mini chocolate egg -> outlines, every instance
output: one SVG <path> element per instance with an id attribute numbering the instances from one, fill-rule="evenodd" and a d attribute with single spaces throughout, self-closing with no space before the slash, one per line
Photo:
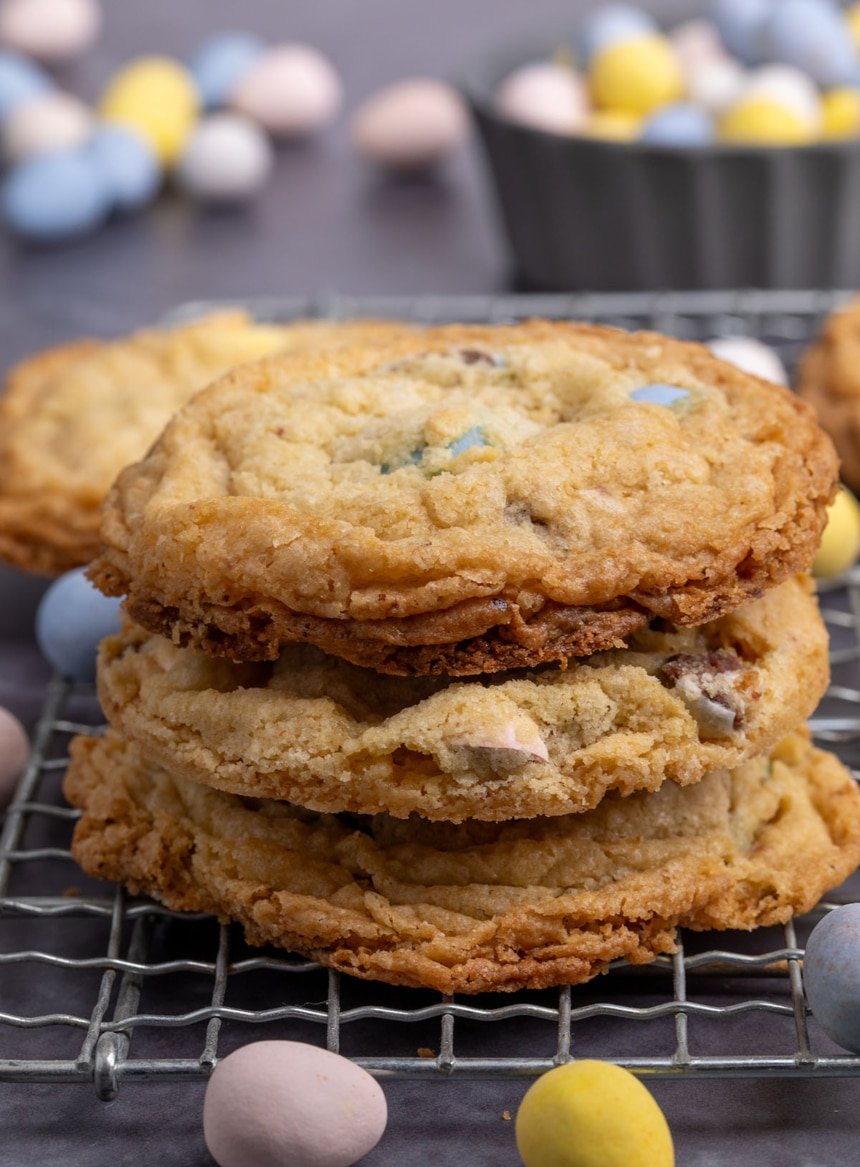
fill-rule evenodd
<path id="1" fill-rule="evenodd" d="M 396 169 L 412 170 L 430 166 L 464 143 L 468 135 L 468 116 L 459 95 L 448 85 L 433 79 L 416 78 L 402 81 L 378 92 L 361 105 L 352 118 L 350 129 L 352 142 L 357 151 L 373 162 Z"/>
<path id="2" fill-rule="evenodd" d="M 263 187 L 271 172 L 274 160 L 273 149 L 267 137 L 256 123 L 235 113 L 221 112 L 206 116 L 193 132 L 175 170 L 175 177 L 185 192 L 205 202 L 238 202 L 252 198 Z"/>
<path id="3" fill-rule="evenodd" d="M 679 100 L 683 92 L 684 82 L 678 60 L 668 40 L 656 34 L 650 34 L 610 45 L 598 53 L 592 61 L 589 80 L 592 97 L 599 107 L 643 115 L 647 115 L 661 106 Z"/>
<path id="4" fill-rule="evenodd" d="M 820 545 L 812 564 L 812 574 L 819 578 L 828 578 L 842 574 L 855 564 L 860 553 L 860 503 L 846 487 L 841 485 L 834 501 L 827 509 L 827 520 Z"/>
<path id="5" fill-rule="evenodd" d="M 596 7 L 584 17 L 579 27 L 577 38 L 577 57 L 583 67 L 587 67 L 595 55 L 611 45 L 657 31 L 655 20 L 642 9 L 626 3 L 608 3 Z"/>
<path id="6" fill-rule="evenodd" d="M 760 67 L 749 74 L 742 89 L 741 98 L 765 97 L 793 111 L 807 127 L 810 134 L 815 135 L 820 131 L 822 119 L 820 92 L 807 75 L 792 65 L 773 64 Z"/>
<path id="7" fill-rule="evenodd" d="M 265 43 L 258 37 L 249 33 L 237 31 L 227 31 L 212 36 L 203 43 L 189 61 L 189 69 L 193 75 L 199 91 L 202 104 L 205 109 L 213 109 L 227 104 L 232 90 L 237 83 L 265 51 Z"/>
<path id="8" fill-rule="evenodd" d="M 0 122 L 4 121 L 17 106 L 47 92 L 52 88 L 52 84 L 45 73 L 34 64 L 12 53 L 0 49 Z"/>
<path id="9" fill-rule="evenodd" d="M 117 631 L 120 623 L 120 598 L 103 596 L 85 576 L 85 567 L 70 571 L 55 580 L 44 594 L 36 614 L 36 639 L 45 658 L 66 679 L 81 682 L 90 682 L 94 680 L 98 644 L 104 637 Z"/>
<path id="10" fill-rule="evenodd" d="M 670 31 L 669 38 L 685 76 L 688 80 L 692 74 L 704 65 L 713 61 L 726 59 L 725 48 L 716 27 L 711 21 L 700 19 L 685 21 Z"/>
<path id="11" fill-rule="evenodd" d="M 521 67 L 509 75 L 497 89 L 494 100 L 497 109 L 510 119 L 540 130 L 562 134 L 574 134 L 583 128 L 589 115 L 589 100 L 584 82 L 574 70 L 566 66 L 550 62 L 535 62 Z"/>
<path id="12" fill-rule="evenodd" d="M 258 122 L 268 131 L 278 137 L 304 136 L 318 130 L 335 117 L 341 106 L 341 83 L 331 63 L 317 50 L 304 44 L 290 43 L 267 49 L 235 84 L 230 95 L 230 104 L 233 109 Z"/>
<path id="13" fill-rule="evenodd" d="M 636 115 L 620 111 L 604 110 L 597 110 L 591 114 L 583 130 L 585 136 L 601 140 L 619 142 L 632 141 L 638 137 L 642 122 L 641 118 Z"/>
<path id="14" fill-rule="evenodd" d="M 96 130 L 86 148 L 87 155 L 102 178 L 108 191 L 112 210 L 132 212 L 145 206 L 153 200 L 161 186 L 162 172 L 154 152 L 146 139 L 136 131 L 123 125 L 103 123 Z"/>
<path id="15" fill-rule="evenodd" d="M 641 141 L 654 145 L 684 148 L 696 147 L 708 145 L 713 139 L 715 134 L 713 119 L 705 109 L 692 103 L 679 103 L 659 109 L 644 122 L 640 136 Z"/>
<path id="16" fill-rule="evenodd" d="M 33 241 L 52 242 L 87 234 L 102 224 L 110 212 L 109 192 L 102 177 L 83 150 L 49 152 L 33 155 L 20 163 L 9 173 L 2 191 L 2 212 L 5 223 L 15 234 Z"/>
<path id="17" fill-rule="evenodd" d="M 733 104 L 724 114 L 719 123 L 719 136 L 724 142 L 743 145 L 772 146 L 795 146 L 809 143 L 812 136 L 806 124 L 793 110 L 770 98 L 754 96 L 750 98 L 742 98 Z"/>
<path id="18" fill-rule="evenodd" d="M 782 0 L 773 10 L 762 26 L 760 40 L 762 60 L 779 62 L 796 66 L 822 87 L 833 87 L 849 83 L 857 72 L 857 51 L 840 10 L 828 0 Z"/>
<path id="19" fill-rule="evenodd" d="M 788 384 L 788 377 L 784 364 L 774 350 L 755 338 L 742 336 L 727 336 L 713 339 L 707 342 L 707 346 L 715 356 L 752 375 L 780 384 Z"/>
<path id="20" fill-rule="evenodd" d="M 73 149 L 83 144 L 93 133 L 94 119 L 89 107 L 73 96 L 59 91 L 50 91 L 16 107 L 2 125 L 3 155 L 7 162 L 15 163 L 33 154 L 47 151 Z"/>
<path id="21" fill-rule="evenodd" d="M 587 1059 L 559 1066 L 538 1078 L 524 1095 L 516 1116 L 516 1142 L 525 1167 L 674 1167 L 674 1151 L 671 1133 L 663 1113 L 646 1087 L 629 1071 L 613 1064 Z"/>
<path id="22" fill-rule="evenodd" d="M 18 780 L 30 755 L 30 743 L 24 728 L 15 716 L 5 708 L 0 707 L 0 809 L 6 806 L 11 798 Z"/>
<path id="23" fill-rule="evenodd" d="M 137 59 L 120 70 L 109 83 L 101 98 L 99 109 L 105 120 L 129 126 L 145 137 L 162 163 L 171 164 L 183 150 L 197 119 L 199 100 L 196 86 L 191 75 L 180 63 L 169 58 L 148 57 Z"/>
<path id="24" fill-rule="evenodd" d="M 0 42 L 14 50 L 42 62 L 51 63 L 68 61 L 87 51 L 97 41 L 102 25 L 102 12 L 96 0 L 4 0 L 0 6 Z"/>
<path id="25" fill-rule="evenodd" d="M 727 58 L 705 63 L 688 78 L 688 92 L 691 99 L 715 116 L 719 116 L 736 101 L 742 92 L 746 76 L 743 69 L 734 59 Z"/>
<path id="26" fill-rule="evenodd" d="M 388 1118 L 385 1096 L 375 1079 L 348 1059 L 318 1047 L 297 1042 L 269 1040 L 245 1045 L 218 1063 L 207 1085 L 203 1111 L 203 1126 L 206 1145 L 219 1167 L 334 1167 L 350 1167 L 371 1150 L 381 1138 Z"/>
<path id="27" fill-rule="evenodd" d="M 803 979 L 807 999 L 815 1020 L 835 1043 L 855 1053 L 860 1053 L 860 903 L 850 903 L 829 911 L 814 928 L 807 942 L 803 967 Z"/>
<path id="28" fill-rule="evenodd" d="M 709 7 L 709 14 L 714 23 L 725 46 L 732 55 L 748 66 L 760 62 L 760 42 L 764 24 L 780 0 L 713 0 Z"/>
<path id="29" fill-rule="evenodd" d="M 848 138 L 860 135 L 860 89 L 849 87 L 842 87 L 825 92 L 822 97 L 822 133 L 825 138 L 832 139 Z"/>

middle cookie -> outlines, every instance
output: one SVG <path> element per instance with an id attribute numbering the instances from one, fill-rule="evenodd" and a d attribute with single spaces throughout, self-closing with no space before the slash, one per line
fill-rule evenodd
<path id="1" fill-rule="evenodd" d="M 496 820 L 576 813 L 594 808 L 608 791 L 655 790 L 667 779 L 686 786 L 718 768 L 735 768 L 746 759 L 764 753 L 812 712 L 828 684 L 827 637 L 808 578 L 797 576 L 722 619 L 696 628 L 647 630 L 632 636 L 629 647 L 579 659 L 563 671 L 553 668 L 463 680 L 434 677 L 401 678 L 372 673 L 307 646 L 288 646 L 276 662 L 235 664 L 180 647 L 131 625 L 103 642 L 99 663 L 99 692 L 108 720 L 155 761 L 179 776 L 238 795 L 286 800 L 316 811 L 420 815 L 431 820 Z"/>

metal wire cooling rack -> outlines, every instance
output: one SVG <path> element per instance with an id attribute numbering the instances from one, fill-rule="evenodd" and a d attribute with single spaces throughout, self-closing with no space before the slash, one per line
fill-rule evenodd
<path id="1" fill-rule="evenodd" d="M 249 950 L 236 932 L 205 917 L 181 915 L 85 879 L 71 861 L 67 847 L 77 813 L 65 806 L 59 789 L 70 735 L 99 732 L 100 714 L 92 689 L 54 680 L 48 690 L 30 758 L 0 838 L 0 1080 L 58 1083 L 89 1082 L 105 1101 L 115 1096 L 122 1083 L 206 1077 L 223 1054 L 249 1040 L 278 1037 L 324 1042 L 378 1075 L 398 1077 L 533 1076 L 573 1056 L 601 1057 L 648 1076 L 846 1076 L 860 1074 L 860 1058 L 837 1049 L 817 1028 L 805 1006 L 802 978 L 803 941 L 818 915 L 860 896 L 858 877 L 803 920 L 752 934 L 688 935 L 676 955 L 637 969 L 621 964 L 588 985 L 548 992 L 451 999 L 428 993 L 359 982 L 272 950 Z M 633 327 L 654 327 L 686 338 L 746 333 L 774 344 L 789 363 L 845 293 L 715 293 L 691 294 L 389 299 L 345 298 L 250 302 L 259 317 L 391 315 L 427 322 L 449 319 L 498 321 L 532 315 L 571 316 Z M 818 740 L 837 750 L 849 765 L 860 763 L 860 569 L 821 597 L 832 640 L 833 683 L 812 725 Z M 171 314 L 174 321 L 213 306 L 197 303 Z"/>

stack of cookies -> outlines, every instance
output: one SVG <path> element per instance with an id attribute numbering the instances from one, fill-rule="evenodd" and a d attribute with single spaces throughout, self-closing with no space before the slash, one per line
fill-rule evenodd
<path id="1" fill-rule="evenodd" d="M 88 873 L 118 880 L 177 909 L 204 910 L 241 923 L 251 943 L 275 943 L 356 975 L 455 993 L 582 982 L 619 958 L 641 963 L 673 949 L 678 928 L 754 928 L 807 909 L 860 862 L 860 794 L 837 759 L 813 748 L 802 725 L 827 685 L 827 638 L 806 575 L 836 481 L 836 457 L 809 409 L 785 390 L 725 365 L 700 346 L 594 327 L 536 321 L 509 327 L 396 328 L 322 349 L 289 352 L 235 370 L 183 406 L 147 456 L 121 473 L 107 501 L 92 578 L 107 594 L 127 595 L 125 628 L 101 646 L 98 689 L 111 727 L 103 739 L 77 739 L 65 791 L 82 811 L 73 852 Z"/>

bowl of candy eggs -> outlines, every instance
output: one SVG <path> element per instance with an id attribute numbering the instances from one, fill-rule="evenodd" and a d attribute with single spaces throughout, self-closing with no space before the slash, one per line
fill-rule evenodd
<path id="1" fill-rule="evenodd" d="M 467 87 L 512 250 L 517 284 L 542 290 L 678 288 L 859 286 L 860 282 L 860 3 L 844 9 L 831 0 L 711 0 L 696 17 L 661 28 L 645 9 L 626 3 L 601 4 L 581 19 L 572 36 L 546 43 L 533 53 L 516 52 Z"/>

